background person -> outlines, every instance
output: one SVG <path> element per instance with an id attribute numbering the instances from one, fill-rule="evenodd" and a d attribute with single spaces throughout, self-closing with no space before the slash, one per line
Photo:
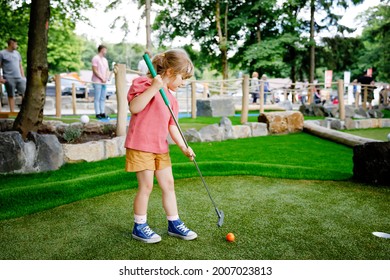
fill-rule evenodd
<path id="1" fill-rule="evenodd" d="M 137 67 L 139 72 L 141 72 L 140 76 L 146 76 L 148 72 L 149 71 L 145 61 L 142 57 L 141 59 L 138 63 L 138 67 Z M 145 50 L 144 54 L 148 54 L 150 58 L 151 56 L 152 58 L 152 55 L 150 51 L 146 50 Z"/>
<path id="2" fill-rule="evenodd" d="M 20 54 L 17 50 L 18 47 L 16 39 L 10 38 L 7 43 L 8 45 L 6 49 L 0 51 L 0 67 L 3 71 L 3 76 L 1 77 L 5 83 L 5 87 L 7 92 L 10 110 L 10 112 L 14 112 L 15 102 L 15 91 L 16 91 L 23 96 L 25 92 L 26 88 L 26 80 L 22 64 L 22 59 Z"/>
<path id="3" fill-rule="evenodd" d="M 93 70 L 92 79 L 95 94 L 94 97 L 94 106 L 97 119 L 107 118 L 107 115 L 105 114 L 106 88 L 106 83 L 110 74 L 109 69 L 108 62 L 105 57 L 107 52 L 107 47 L 103 45 L 98 45 L 98 54 L 92 58 L 92 72 Z"/>
<path id="4" fill-rule="evenodd" d="M 267 102 L 267 95 L 269 94 L 270 90 L 269 83 L 267 79 L 267 75 L 265 74 L 263 74 L 261 78 L 263 83 L 264 83 L 264 106 Z"/>
<path id="5" fill-rule="evenodd" d="M 362 76 L 358 77 L 357 82 L 361 84 L 361 98 L 363 103 L 364 101 L 364 92 L 366 87 L 367 89 L 367 101 L 369 104 L 369 109 L 372 109 L 372 101 L 374 98 L 374 94 L 375 84 L 374 79 L 367 74 L 367 72 L 364 72 Z"/>
<path id="6" fill-rule="evenodd" d="M 260 90 L 260 86 L 258 76 L 259 76 L 258 72 L 253 72 L 250 84 L 250 94 L 252 95 L 253 99 L 253 104 L 256 104 L 258 97 L 259 99 Z"/>

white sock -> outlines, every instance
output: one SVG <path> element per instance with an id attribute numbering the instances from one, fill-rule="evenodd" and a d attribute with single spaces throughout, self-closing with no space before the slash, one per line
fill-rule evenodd
<path id="1" fill-rule="evenodd" d="M 147 215 L 138 215 L 134 214 L 134 222 L 138 224 L 142 224 L 146 223 L 147 219 Z"/>
<path id="2" fill-rule="evenodd" d="M 167 220 L 170 221 L 174 221 L 179 219 L 179 215 L 175 215 L 173 216 L 167 216 Z"/>

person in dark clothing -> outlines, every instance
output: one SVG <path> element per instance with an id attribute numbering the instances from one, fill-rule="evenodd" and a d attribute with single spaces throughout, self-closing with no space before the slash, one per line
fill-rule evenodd
<path id="1" fill-rule="evenodd" d="M 375 89 L 374 85 L 375 83 L 373 78 L 371 77 L 365 72 L 364 74 L 357 79 L 357 82 L 361 84 L 361 94 L 362 102 L 364 102 L 364 96 L 365 88 L 367 88 L 367 101 L 369 104 L 369 109 L 372 109 L 372 101 L 374 98 L 374 89 Z"/>

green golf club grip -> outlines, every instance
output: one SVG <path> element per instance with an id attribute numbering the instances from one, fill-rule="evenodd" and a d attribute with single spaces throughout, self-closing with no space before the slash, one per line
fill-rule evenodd
<path id="1" fill-rule="evenodd" d="M 158 75 L 157 74 L 150 59 L 148 54 L 144 54 L 143 57 L 152 76 L 153 78 Z M 162 87 L 159 91 L 166 105 L 169 106 L 169 101 L 163 88 Z"/>

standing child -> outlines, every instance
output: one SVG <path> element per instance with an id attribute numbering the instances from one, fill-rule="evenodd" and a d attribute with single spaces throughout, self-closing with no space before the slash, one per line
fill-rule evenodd
<path id="1" fill-rule="evenodd" d="M 193 74 L 193 65 L 186 52 L 179 49 L 173 49 L 157 55 L 151 60 L 158 75 L 152 79 L 150 75 L 140 77 L 134 80 L 128 94 L 129 109 L 132 114 L 125 144 L 126 150 L 126 172 L 136 172 L 138 183 L 138 191 L 135 197 L 133 206 L 134 212 L 134 226 L 132 234 L 133 238 L 148 243 L 155 243 L 161 241 L 161 237 L 151 229 L 147 223 L 147 212 L 149 197 L 153 188 L 153 180 L 155 176 L 162 191 L 162 201 L 168 222 L 168 235 L 187 240 L 194 240 L 198 235 L 187 228 L 179 218 L 170 157 L 167 139 L 168 133 L 186 156 L 191 160 L 196 156 L 191 148 L 186 146 L 174 121 L 159 92 L 159 88 L 164 88 L 175 115 L 179 113 L 178 103 L 170 91 L 176 91 L 179 86 L 183 85 L 184 80 L 190 78 Z"/>

